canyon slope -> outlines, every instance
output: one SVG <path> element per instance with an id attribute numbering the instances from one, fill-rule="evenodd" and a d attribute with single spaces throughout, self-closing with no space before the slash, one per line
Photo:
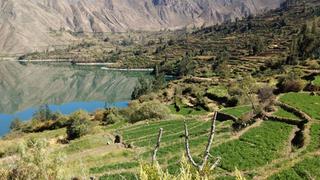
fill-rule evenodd
<path id="1" fill-rule="evenodd" d="M 63 32 L 124 32 L 130 30 L 141 30 L 152 31 L 164 29 L 173 29 L 195 25 L 199 26 L 220 23 L 227 20 L 232 20 L 253 14 L 261 13 L 269 9 L 273 9 L 279 7 L 283 0 L 0 0 L 0 54 L 17 53 L 22 53 L 31 51 L 40 50 L 49 45 L 59 45 L 67 44 L 77 38 L 68 33 Z"/>

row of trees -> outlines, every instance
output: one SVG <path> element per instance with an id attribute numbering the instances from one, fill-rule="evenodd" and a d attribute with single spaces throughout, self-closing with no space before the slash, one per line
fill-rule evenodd
<path id="1" fill-rule="evenodd" d="M 311 24 L 312 25 L 305 24 L 302 26 L 297 36 L 293 38 L 292 44 L 290 50 L 290 54 L 288 57 L 289 64 L 296 64 L 300 58 L 301 59 L 304 60 L 310 58 L 320 58 L 320 37 L 319 22 L 318 18 L 315 18 Z"/>

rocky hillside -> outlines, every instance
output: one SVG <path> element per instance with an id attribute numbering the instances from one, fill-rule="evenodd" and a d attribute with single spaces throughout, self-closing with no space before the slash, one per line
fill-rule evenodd
<path id="1" fill-rule="evenodd" d="M 189 25 L 206 25 L 218 23 L 228 20 L 262 12 L 268 9 L 277 8 L 283 0 L 240 0 L 236 1 L 230 0 L 130 0 L 23 0 L 0 0 L 0 53 L 21 53 L 29 51 L 42 49 L 48 45 L 53 44 L 64 44 L 76 39 L 68 32 L 121 32 L 129 30 L 158 30 L 168 28 L 177 28 Z"/>

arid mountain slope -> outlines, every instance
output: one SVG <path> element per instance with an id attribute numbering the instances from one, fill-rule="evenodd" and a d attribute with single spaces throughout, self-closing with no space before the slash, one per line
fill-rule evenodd
<path id="1" fill-rule="evenodd" d="M 50 44 L 63 44 L 75 38 L 67 33 L 54 33 L 54 30 L 69 30 L 77 32 L 102 32 L 136 30 L 156 30 L 168 28 L 176 28 L 194 24 L 198 25 L 219 23 L 229 19 L 232 19 L 262 12 L 267 9 L 277 8 L 283 0 L 0 0 L 0 53 L 16 53 L 39 49 Z"/>

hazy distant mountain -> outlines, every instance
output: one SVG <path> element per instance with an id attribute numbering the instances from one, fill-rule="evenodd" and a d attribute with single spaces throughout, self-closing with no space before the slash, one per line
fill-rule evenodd
<path id="1" fill-rule="evenodd" d="M 270 8 L 277 8 L 283 0 L 0 0 L 0 53 L 13 52 L 24 52 L 32 49 L 50 44 L 59 44 L 73 39 L 72 35 L 67 35 L 59 36 L 52 33 L 52 30 L 64 29 L 73 31 L 96 32 L 125 31 L 129 29 L 136 30 L 157 30 L 167 28 L 177 28 L 192 24 L 201 25 L 205 23 L 208 25 L 222 22 L 226 20 L 258 13 Z"/>

